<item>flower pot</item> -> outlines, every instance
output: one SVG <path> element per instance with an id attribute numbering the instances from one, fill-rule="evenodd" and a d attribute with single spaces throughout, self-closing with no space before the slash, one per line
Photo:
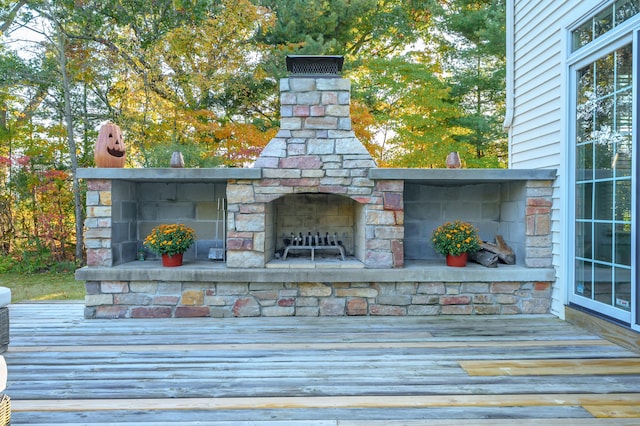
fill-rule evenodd
<path id="1" fill-rule="evenodd" d="M 456 169 L 461 168 L 461 162 L 460 157 L 458 152 L 450 152 L 447 156 L 445 161 L 446 163 L 447 168 L 452 168 Z"/>
<path id="2" fill-rule="evenodd" d="M 183 168 L 184 166 L 184 159 L 182 153 L 178 151 L 176 151 L 172 153 L 172 154 L 170 162 L 170 166 L 173 168 Z"/>
<path id="3" fill-rule="evenodd" d="M 468 253 L 463 253 L 459 255 L 446 255 L 446 262 L 447 266 L 458 267 L 465 267 L 467 262 L 468 257 Z"/>
<path id="4" fill-rule="evenodd" d="M 170 255 L 166 254 L 162 254 L 162 265 L 166 267 L 172 267 L 181 266 L 183 262 L 183 253 L 177 253 L 179 254 Z"/>

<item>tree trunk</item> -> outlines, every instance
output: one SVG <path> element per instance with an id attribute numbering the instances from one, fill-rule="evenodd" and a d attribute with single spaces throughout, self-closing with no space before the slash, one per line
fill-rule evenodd
<path id="1" fill-rule="evenodd" d="M 64 114 L 66 123 L 68 147 L 70 152 L 71 168 L 73 179 L 73 189 L 74 195 L 75 217 L 76 243 L 75 258 L 76 264 L 82 263 L 83 257 L 83 212 L 82 199 L 79 187 L 79 183 L 76 172 L 78 167 L 76 145 L 74 137 L 73 116 L 71 105 L 71 94 L 70 81 L 67 72 L 67 61 L 65 49 L 66 44 L 64 34 L 60 31 L 58 35 L 58 46 L 59 62 L 62 78 L 64 97 Z"/>

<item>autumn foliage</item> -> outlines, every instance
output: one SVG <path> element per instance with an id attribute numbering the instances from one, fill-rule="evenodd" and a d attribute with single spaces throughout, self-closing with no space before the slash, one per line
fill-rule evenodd
<path id="1" fill-rule="evenodd" d="M 173 150 L 183 152 L 186 167 L 244 167 L 251 164 L 279 129 L 279 79 L 286 76 L 285 61 L 286 54 L 337 54 L 345 56 L 344 77 L 352 80 L 351 109 L 353 129 L 380 167 L 443 167 L 448 151 L 459 151 L 466 167 L 503 167 L 506 150 L 500 123 L 503 106 L 503 59 L 493 40 L 503 39 L 502 2 L 471 1 L 337 0 L 163 0 L 1 1 L 8 13 L 0 17 L 0 169 L 0 250 L 11 265 L 22 264 L 25 256 L 43 255 L 45 266 L 74 256 L 69 250 L 82 231 L 81 189 L 73 178 L 76 167 L 94 167 L 93 150 L 101 124 L 111 121 L 121 127 L 127 146 L 125 167 L 167 167 Z M 37 29 L 30 44 L 15 30 Z M 478 62 L 495 68 L 479 71 Z"/>

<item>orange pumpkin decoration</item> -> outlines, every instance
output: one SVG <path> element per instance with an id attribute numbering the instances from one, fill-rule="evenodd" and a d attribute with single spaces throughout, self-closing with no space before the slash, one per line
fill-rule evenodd
<path id="1" fill-rule="evenodd" d="M 120 168 L 124 167 L 125 161 L 125 154 L 126 150 L 122 135 L 121 129 L 116 124 L 108 122 L 103 125 L 100 129 L 94 152 L 95 165 L 98 167 L 111 168 Z"/>

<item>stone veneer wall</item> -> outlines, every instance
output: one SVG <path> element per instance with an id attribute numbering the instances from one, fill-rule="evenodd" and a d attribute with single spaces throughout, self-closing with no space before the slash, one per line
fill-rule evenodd
<path id="1" fill-rule="evenodd" d="M 94 282 L 88 281 L 86 285 L 85 316 L 91 318 L 240 317 L 267 316 L 356 316 L 379 315 L 397 316 L 416 315 L 434 315 L 541 314 L 548 313 L 550 308 L 551 282 L 425 282 L 369 283 L 365 282 L 305 283 L 226 283 L 138 281 L 110 281 Z"/>

